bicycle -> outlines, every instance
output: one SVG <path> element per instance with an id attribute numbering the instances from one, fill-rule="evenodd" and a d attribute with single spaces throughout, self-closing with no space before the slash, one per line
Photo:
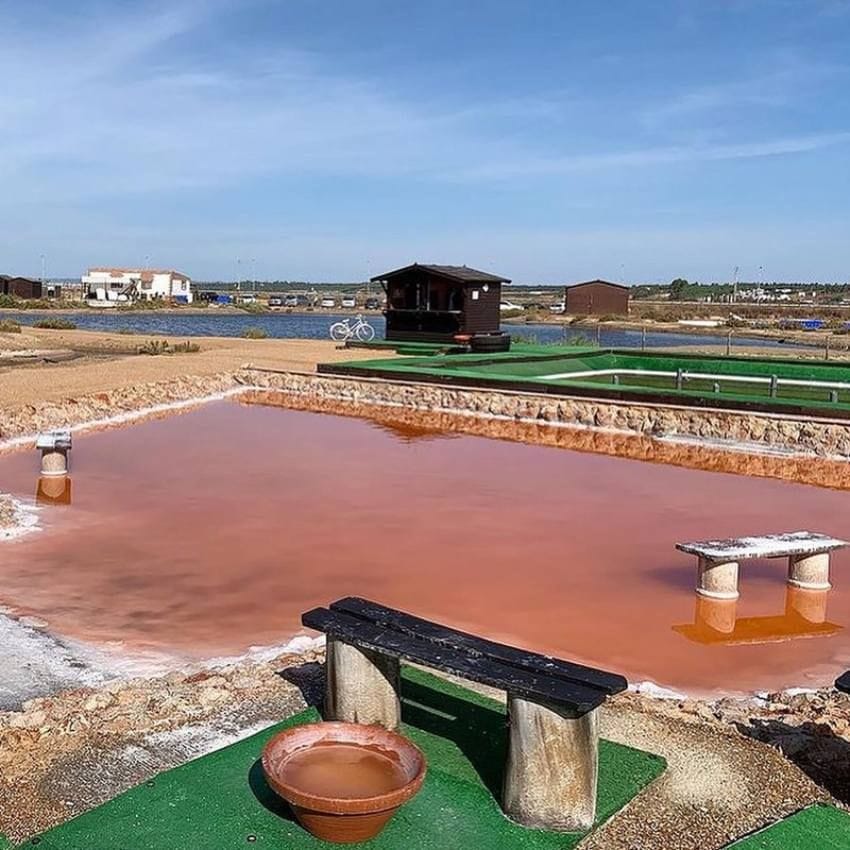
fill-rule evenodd
<path id="1" fill-rule="evenodd" d="M 358 315 L 353 326 L 351 318 L 347 318 L 335 323 L 330 326 L 330 335 L 331 339 L 337 342 L 346 342 L 353 338 L 363 342 L 371 341 L 375 335 L 375 330 L 368 322 Z"/>

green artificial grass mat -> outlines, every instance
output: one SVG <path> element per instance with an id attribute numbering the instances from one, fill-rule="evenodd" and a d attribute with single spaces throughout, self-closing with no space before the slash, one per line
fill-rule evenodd
<path id="1" fill-rule="evenodd" d="M 314 839 L 297 825 L 286 806 L 266 785 L 259 759 L 264 744 L 279 730 L 321 719 L 316 709 L 310 709 L 251 737 L 166 772 L 99 807 L 22 844 L 47 850 L 219 850 L 252 846 L 281 850 L 329 850 L 336 846 Z M 475 847 L 490 850 L 570 850 L 584 835 L 556 833 L 520 827 L 503 817 L 498 805 L 506 745 L 506 715 L 502 704 L 418 670 L 403 668 L 403 732 L 424 751 L 429 769 L 422 791 L 399 811 L 380 836 L 364 845 L 375 850 L 471 850 Z M 607 820 L 664 771 L 663 758 L 603 740 L 600 744 L 598 823 Z"/>
<path id="2" fill-rule="evenodd" d="M 817 805 L 801 811 L 774 825 L 728 846 L 727 850 L 850 850 L 850 815 L 831 806 Z"/>
<path id="3" fill-rule="evenodd" d="M 320 370 L 329 374 L 365 374 L 393 379 L 423 379 L 445 384 L 514 389 L 533 392 L 551 390 L 568 396 L 571 390 L 580 394 L 591 393 L 636 401 L 664 399 L 718 406 L 753 406 L 765 410 L 801 407 L 816 413 L 850 409 L 850 388 L 831 384 L 850 385 L 850 366 L 846 363 L 746 357 L 713 357 L 705 355 L 562 346 L 518 344 L 508 352 L 421 356 L 390 360 L 354 361 L 323 365 Z M 774 374 L 778 379 L 821 382 L 813 387 L 781 383 L 773 396 L 769 383 L 751 383 L 734 378 L 755 377 L 767 382 Z M 613 369 L 619 373 L 619 383 L 614 386 L 612 375 L 579 374 Z M 677 388 L 675 373 L 679 368 L 690 375 L 681 388 Z M 673 374 L 664 375 L 630 374 L 630 370 L 659 371 Z M 699 378 L 699 373 L 722 377 Z"/>

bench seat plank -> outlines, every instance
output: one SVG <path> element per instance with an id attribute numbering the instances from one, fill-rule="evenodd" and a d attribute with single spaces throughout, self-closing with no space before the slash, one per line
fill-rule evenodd
<path id="1" fill-rule="evenodd" d="M 470 654 L 475 657 L 482 656 L 533 673 L 587 685 L 611 695 L 624 691 L 627 687 L 627 680 L 623 676 L 491 641 L 454 629 L 357 597 L 347 597 L 331 604 L 331 610 L 343 612 L 361 619 L 410 636 L 422 640 Z"/>
<path id="2" fill-rule="evenodd" d="M 766 558 L 824 553 L 845 547 L 847 542 L 822 534 L 805 531 L 798 531 L 789 533 L 737 538 L 688 542 L 675 544 L 678 550 L 714 561 L 727 562 L 753 558 Z"/>
<path id="3" fill-rule="evenodd" d="M 302 614 L 302 623 L 306 626 L 362 648 L 430 667 L 497 688 L 530 700 L 568 707 L 580 714 L 593 710 L 605 701 L 607 694 L 604 690 L 507 665 L 485 656 L 476 656 L 373 624 L 345 613 L 324 608 L 317 608 Z"/>
<path id="4" fill-rule="evenodd" d="M 837 679 L 835 683 L 835 687 L 839 690 L 846 693 L 850 693 L 850 671 L 847 671 L 841 676 Z"/>

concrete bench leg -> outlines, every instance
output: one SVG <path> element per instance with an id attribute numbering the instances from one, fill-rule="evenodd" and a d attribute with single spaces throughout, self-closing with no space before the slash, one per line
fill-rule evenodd
<path id="1" fill-rule="evenodd" d="M 49 449 L 42 449 L 41 464 L 41 472 L 42 476 L 62 476 L 68 473 L 67 450 L 55 448 Z"/>
<path id="2" fill-rule="evenodd" d="M 700 556 L 698 562 L 698 571 L 696 591 L 699 595 L 714 599 L 737 599 L 739 595 L 738 587 L 739 567 L 738 563 L 734 561 L 724 562 L 714 561 Z"/>
<path id="3" fill-rule="evenodd" d="M 811 590 L 827 590 L 831 588 L 830 579 L 830 557 L 829 552 L 805 555 L 793 555 L 789 557 L 788 584 L 793 587 Z"/>
<path id="4" fill-rule="evenodd" d="M 395 659 L 328 637 L 326 657 L 326 719 L 365 724 L 378 724 L 393 731 L 398 728 L 401 718 L 399 661 Z"/>
<path id="5" fill-rule="evenodd" d="M 578 717 L 562 709 L 530 702 L 508 694 L 508 711 L 510 726 L 509 748 L 504 780 L 503 805 L 506 816 L 525 826 L 560 831 L 582 831 L 591 827 L 595 819 L 598 769 L 598 709 Z"/>

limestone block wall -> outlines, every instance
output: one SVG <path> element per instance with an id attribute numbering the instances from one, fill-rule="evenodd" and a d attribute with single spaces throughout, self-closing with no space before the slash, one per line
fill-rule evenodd
<path id="1" fill-rule="evenodd" d="M 240 376 L 240 380 L 258 387 L 266 387 L 320 402 L 329 400 L 512 420 L 519 422 L 581 427 L 656 437 L 675 437 L 709 443 L 742 445 L 759 452 L 792 452 L 832 458 L 850 459 L 850 422 L 796 418 L 791 416 L 715 409 L 551 396 L 489 389 L 468 389 L 424 383 L 251 369 Z"/>

